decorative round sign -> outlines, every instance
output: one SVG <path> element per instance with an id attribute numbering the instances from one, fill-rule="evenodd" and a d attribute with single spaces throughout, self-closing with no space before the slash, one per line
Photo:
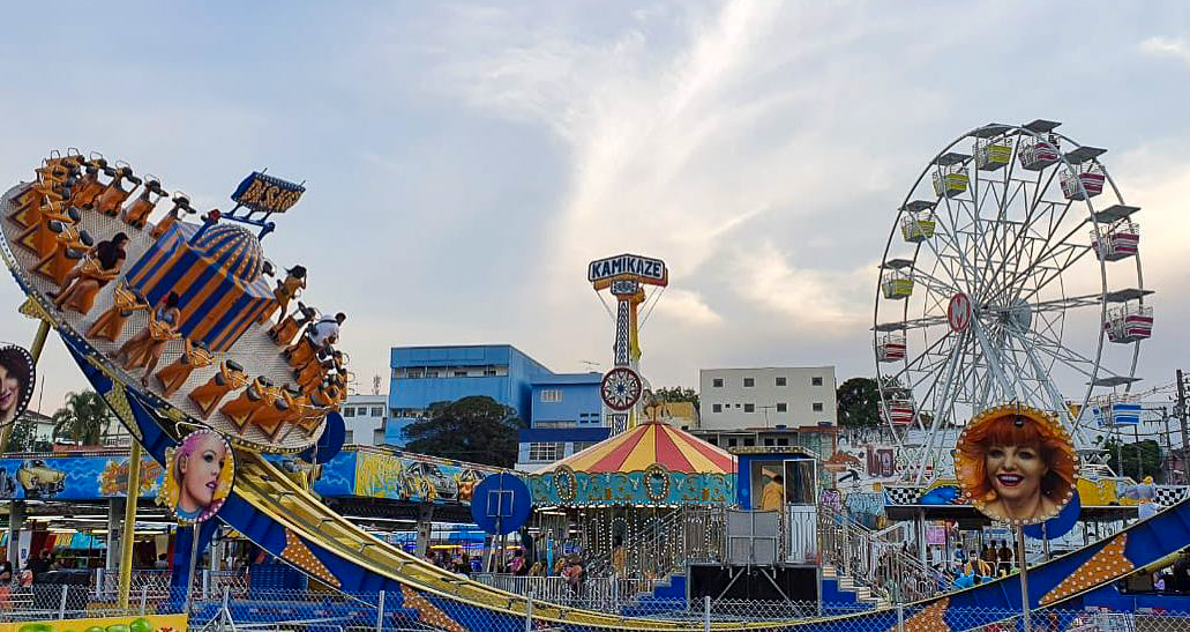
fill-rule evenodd
<path id="1" fill-rule="evenodd" d="M 640 376 L 629 367 L 616 367 L 606 373 L 602 380 L 601 387 L 601 393 L 603 401 L 610 409 L 617 411 L 625 411 L 631 409 L 640 399 L 642 392 L 642 384 Z"/>
<path id="2" fill-rule="evenodd" d="M 234 453 L 225 438 L 213 430 L 202 428 L 182 438 L 177 447 L 166 449 L 166 480 L 159 493 L 159 498 L 173 513 L 181 524 L 190 525 L 204 522 L 217 514 L 224 504 L 232 489 L 235 473 Z"/>
<path id="3" fill-rule="evenodd" d="M 972 315 L 972 308 L 970 298 L 964 293 L 957 293 L 950 300 L 947 312 L 947 317 L 949 325 L 952 331 L 958 333 L 963 331 L 969 326 Z"/>
<path id="4" fill-rule="evenodd" d="M 993 521 L 1015 526 L 1038 524 L 1056 518 L 1077 492 L 1078 457 L 1069 437 L 1056 416 L 1041 410 L 1015 404 L 998 406 L 984 411 L 968 422 L 960 437 L 954 453 L 956 475 L 962 489 L 964 499 Z"/>
<path id="5" fill-rule="evenodd" d="M 28 351 L 18 346 L 11 345 L 0 348 L 0 427 L 14 422 L 27 409 L 36 381 L 36 372 L 34 360 Z"/>

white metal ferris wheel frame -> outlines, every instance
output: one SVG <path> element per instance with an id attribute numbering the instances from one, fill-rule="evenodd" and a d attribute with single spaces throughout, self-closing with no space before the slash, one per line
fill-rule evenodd
<path id="1" fill-rule="evenodd" d="M 910 189 L 898 211 L 883 254 L 874 307 L 873 345 L 878 351 L 883 335 L 900 330 L 908 342 L 910 330 L 921 330 L 923 347 L 906 353 L 897 371 L 888 372 L 877 356 L 876 368 L 884 420 L 893 430 L 911 474 L 920 483 L 931 464 L 935 478 L 950 460 L 942 455 L 953 446 L 935 445 L 939 434 L 948 426 L 961 425 L 966 419 L 952 419 L 961 395 L 973 413 L 991 405 L 1015 401 L 1056 412 L 1083 451 L 1094 448 L 1079 427 L 1096 388 L 1132 389 L 1141 343 L 1134 340 L 1126 370 L 1113 371 L 1103 366 L 1108 304 L 1129 296 L 1144 306 L 1143 275 L 1139 253 L 1130 256 L 1135 260 L 1135 283 L 1127 293 L 1110 292 L 1107 259 L 1094 256 L 1094 246 L 1111 226 L 1120 225 L 1135 208 L 1127 206 L 1115 182 L 1097 157 L 1103 151 L 1083 146 L 1052 129 L 1058 125 L 1038 120 L 1025 126 L 990 124 L 970 131 L 951 142 L 932 159 Z M 1060 173 L 1079 173 L 1078 166 L 1094 165 L 1105 176 L 1107 207 L 1127 210 L 1121 218 L 1105 219 L 1079 181 L 1084 200 L 1046 199 Z M 911 298 L 900 299 L 899 318 L 882 320 L 881 305 L 898 301 L 883 296 L 886 270 L 900 267 L 926 292 L 921 318 L 910 319 Z M 1098 337 L 1093 356 L 1087 357 L 1063 344 L 1067 310 L 1097 306 Z M 1011 153 L 1007 165 L 989 172 L 979 170 L 975 150 L 968 156 L 951 153 L 962 143 L 990 142 L 1011 139 Z M 1042 141 L 1054 138 L 1067 148 L 1055 163 L 1033 172 L 1017 166 L 1023 140 Z M 1068 298 L 1063 275 L 1088 254 L 1098 260 L 1099 292 Z M 936 223 L 934 235 L 913 244 L 903 238 L 902 227 L 914 199 L 935 203 L 932 212 Z M 930 175 L 942 173 L 947 156 L 968 173 L 967 191 L 952 198 L 930 191 Z M 972 298 L 970 324 L 961 332 L 952 331 L 946 316 L 947 300 L 960 292 Z M 1066 398 L 1049 375 L 1057 363 L 1087 378 L 1080 398 Z M 911 395 L 914 416 L 907 428 L 892 423 L 889 404 L 905 391 Z M 995 304 L 1005 296 L 1028 300 L 1054 284 L 1060 298 L 1034 303 Z M 890 259 L 894 242 L 913 246 L 911 260 Z M 907 445 L 908 428 L 924 434 L 924 445 Z M 1025 213 L 1023 221 L 1012 221 L 1010 210 L 1019 205 Z M 924 256 L 934 261 L 930 271 L 918 268 Z M 1034 228 L 1048 218 L 1044 231 L 1034 234 Z M 913 397 L 931 379 L 924 397 Z M 936 328 L 942 333 L 930 341 L 929 329 Z M 1080 416 L 1072 418 L 1070 404 L 1076 405 Z M 929 195 L 915 196 L 924 184 Z M 1040 320 L 1045 326 L 1037 332 L 1032 325 Z M 1023 174 L 1036 178 L 1014 176 L 1018 167 Z M 1017 285 L 1033 281 L 1032 289 Z M 1086 243 L 1088 226 L 1093 240 Z M 1024 269 L 1020 256 L 1028 255 Z"/>

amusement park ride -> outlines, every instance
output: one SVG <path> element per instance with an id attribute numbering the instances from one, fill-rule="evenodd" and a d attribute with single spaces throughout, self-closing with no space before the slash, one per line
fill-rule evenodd
<path id="1" fill-rule="evenodd" d="M 1038 120 L 1022 125 L 988 124 L 965 134 L 937 152 L 904 198 L 885 248 L 875 304 L 874 340 L 882 416 L 898 438 L 905 482 L 921 485 L 953 476 L 949 454 L 954 444 L 942 438 L 984 409 L 1010 402 L 1054 412 L 1073 436 L 1086 467 L 1106 472 L 1105 454 L 1094 441 L 1097 431 L 1088 421 L 1090 405 L 1125 396 L 1140 379 L 1135 372 L 1142 342 L 1152 335 L 1153 315 L 1141 271 L 1138 228 L 1132 217 L 1141 209 L 1128 203 L 1100 160 L 1105 149 L 1082 145 L 1058 132 L 1059 122 Z"/>
<path id="2" fill-rule="evenodd" d="M 704 623 L 575 609 L 506 592 L 441 569 L 371 535 L 330 509 L 315 495 L 264 457 L 286 452 L 312 463 L 325 461 L 320 439 L 341 420 L 337 412 L 349 377 L 316 310 L 285 308 L 305 282 L 305 268 L 285 272 L 265 258 L 261 240 L 276 229 L 270 215 L 284 212 L 299 200 L 303 187 L 255 172 L 236 191 L 231 212 L 198 213 L 185 194 L 165 192 L 162 178 L 138 176 L 130 166 L 71 149 L 43 160 L 32 180 L 10 188 L 0 201 L 0 253 L 27 298 L 20 311 L 40 322 L 35 356 L 50 329 L 56 330 L 80 369 L 135 437 L 131 463 L 138 464 L 141 447 L 162 464 L 184 435 L 195 429 L 214 429 L 231 443 L 235 458 L 235 484 L 216 517 L 267 552 L 337 591 L 359 594 L 387 590 L 391 606 L 441 630 L 705 630 Z M 1025 126 L 989 125 L 967 133 L 933 160 L 902 206 L 894 239 L 889 240 L 876 310 L 882 398 L 889 424 L 926 433 L 911 455 L 941 474 L 939 431 L 992 403 L 1019 402 L 1058 413 L 1076 438 L 1082 436 L 1082 411 L 1097 388 L 1128 390 L 1141 341 L 1152 333 L 1131 218 L 1137 209 L 1126 205 L 1097 159 L 1103 150 L 1079 146 L 1040 120 Z M 619 493 L 643 495 L 661 507 L 703 502 L 717 484 L 722 503 L 734 499 L 735 463 L 656 421 L 637 425 L 637 405 L 645 389 L 638 364 L 637 311 L 646 285 L 665 287 L 669 276 L 661 261 L 628 255 L 592 262 L 587 278 L 597 289 L 609 289 L 618 300 L 615 365 L 602 384 L 620 434 L 531 481 L 563 500 L 584 496 L 593 504 Z M 1182 502 L 1111 537 L 1028 570 L 1027 604 L 1034 608 L 1077 604 L 1085 593 L 1190 544 L 1190 502 Z M 902 605 L 907 629 L 958 631 L 1002 619 L 1004 611 L 1022 608 L 1021 581 L 1017 574 L 969 589 Z M 896 628 L 898 612 L 888 608 L 839 617 L 709 625 L 710 629 L 822 630 Z M 124 234 L 123 258 L 114 266 L 101 264 L 94 249 Z M 1070 403 L 1062 395 L 1059 369 L 1086 380 L 1084 392 Z M 1087 355 L 1062 343 L 1066 334 L 1099 337 Z M 1070 274 L 1080 265 L 1098 264 L 1097 285 Z M 599 472 L 599 466 L 615 468 L 642 458 L 643 470 Z M 591 463 L 589 477 L 574 476 L 578 461 Z M 1120 365 L 1106 347 L 1131 350 Z M 893 246 L 904 242 L 913 253 L 892 258 Z M 982 608 L 983 615 L 952 616 L 959 608 Z M 215 520 L 189 536 L 209 539 Z M 925 480 L 929 467 L 917 467 L 915 479 Z M 1110 205 L 1093 202 L 1097 195 L 1111 196 Z"/>

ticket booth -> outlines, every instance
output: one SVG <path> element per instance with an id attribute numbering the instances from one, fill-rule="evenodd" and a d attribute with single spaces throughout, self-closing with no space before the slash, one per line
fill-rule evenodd
<path id="1" fill-rule="evenodd" d="M 781 543 L 780 561 L 790 564 L 814 564 L 817 557 L 817 497 L 818 491 L 817 464 L 814 456 L 798 447 L 765 447 L 746 452 L 738 451 L 738 472 L 737 493 L 740 509 L 755 512 L 774 511 L 780 519 L 776 520 L 778 531 L 777 536 Z"/>

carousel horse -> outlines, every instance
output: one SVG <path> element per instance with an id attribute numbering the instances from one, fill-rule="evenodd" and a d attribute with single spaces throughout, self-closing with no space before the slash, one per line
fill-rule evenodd
<path id="1" fill-rule="evenodd" d="M 318 351 L 309 335 L 303 334 L 296 343 L 286 348 L 282 353 L 282 355 L 292 369 L 300 369 L 315 359 Z"/>
<path id="2" fill-rule="evenodd" d="M 249 414 L 247 422 L 260 428 L 271 440 L 275 440 L 291 410 L 291 398 L 286 397 L 286 389 L 273 388 L 266 392 L 263 402 Z"/>
<path id="3" fill-rule="evenodd" d="M 127 242 L 127 236 L 118 232 L 111 240 L 107 240 L 84 252 L 81 261 L 62 278 L 59 291 L 55 293 L 48 293 L 54 300 L 55 308 L 62 309 L 68 307 L 86 315 L 89 312 L 98 293 L 104 286 L 120 274 L 125 255 L 123 247 Z"/>
<path id="4" fill-rule="evenodd" d="M 206 344 L 201 341 L 192 344 L 189 339 L 183 339 L 184 349 L 182 354 L 175 362 L 158 372 L 157 377 L 162 384 L 164 397 L 169 397 L 180 389 L 195 369 L 209 366 L 214 360 Z"/>
<path id="5" fill-rule="evenodd" d="M 167 342 L 183 337 L 177 330 L 177 322 L 180 318 L 175 307 L 149 311 L 149 321 L 144 330 L 124 344 L 116 354 L 116 358 L 124 356 L 123 368 L 128 371 L 138 368 L 147 367 L 147 373 L 152 373 Z M 146 378 L 141 382 L 147 382 Z"/>
<path id="6" fill-rule="evenodd" d="M 287 271 L 286 279 L 278 280 L 274 292 L 275 302 L 261 314 L 258 322 L 262 323 L 269 319 L 274 308 L 279 310 L 278 322 L 285 321 L 289 300 L 296 298 L 306 286 L 306 269 L 302 265 L 297 265 Z"/>
<path id="7" fill-rule="evenodd" d="M 82 177 L 73 189 L 74 192 L 70 203 L 77 208 L 89 208 L 93 206 L 95 200 L 103 191 L 106 185 L 100 182 L 99 175 L 101 171 L 106 172 L 108 168 L 107 161 L 101 157 L 83 161 L 84 172 Z"/>
<path id="8" fill-rule="evenodd" d="M 120 209 L 135 188 L 141 184 L 141 180 L 133 174 L 133 170 L 128 166 L 123 166 L 116 169 L 109 168 L 104 171 L 113 178 L 94 201 L 94 211 L 115 218 L 119 213 Z M 125 179 L 134 185 L 126 191 L 121 187 Z"/>
<path id="9" fill-rule="evenodd" d="M 40 259 L 33 269 L 37 273 L 52 279 L 60 288 L 65 282 L 68 274 L 79 263 L 94 244 L 94 241 L 88 233 L 74 225 L 70 225 L 59 222 L 51 222 L 49 228 L 52 232 L 56 232 L 58 245 L 52 253 Z"/>
<path id="10" fill-rule="evenodd" d="M 242 432 L 260 410 L 268 408 L 277 396 L 276 389 L 270 380 L 263 376 L 258 376 L 239 396 L 221 407 L 220 411 L 236 425 L 238 429 Z"/>
<path id="11" fill-rule="evenodd" d="M 112 306 L 93 323 L 86 333 L 89 338 L 105 339 L 113 342 L 118 339 L 127 320 L 134 312 L 149 309 L 148 303 L 126 286 L 122 285 L 114 290 Z"/>
<path id="12" fill-rule="evenodd" d="M 294 336 L 306 325 L 319 316 L 317 310 L 307 307 L 299 301 L 297 311 L 287 316 L 268 330 L 268 334 L 271 340 L 279 346 L 286 346 L 290 344 Z"/>
<path id="13" fill-rule="evenodd" d="M 53 204 L 60 205 L 72 195 L 73 187 L 76 183 L 63 167 L 48 170 L 38 169 L 38 177 L 15 197 L 16 209 L 9 217 L 22 228 L 27 228 L 37 223 L 40 218 L 40 213 Z"/>
<path id="14" fill-rule="evenodd" d="M 335 358 L 336 354 L 342 356 L 340 352 L 326 348 L 319 351 L 316 359 L 308 363 L 299 369 L 295 369 L 293 373 L 295 381 L 304 392 L 309 392 L 315 390 L 327 376 L 335 370 L 336 366 Z"/>
<path id="15" fill-rule="evenodd" d="M 200 410 L 203 418 L 208 419 L 222 398 L 232 391 L 243 387 L 249 382 L 242 365 L 230 359 L 226 359 L 220 364 L 219 371 L 205 383 L 191 391 L 188 396 Z"/>
<path id="16" fill-rule="evenodd" d="M 177 192 L 172 199 L 174 206 L 169 210 L 164 218 L 156 224 L 150 232 L 150 236 L 155 239 L 158 239 L 166 233 L 180 218 L 179 212 L 183 211 L 188 214 L 195 214 L 197 211 L 190 206 L 189 199 L 185 193 Z"/>
<path id="17" fill-rule="evenodd" d="M 143 229 L 147 222 L 148 217 L 155 208 L 159 200 L 166 195 L 159 180 L 154 177 L 148 177 L 141 194 L 131 203 L 121 211 L 122 220 L 127 224 L 138 229 Z"/>
<path id="18" fill-rule="evenodd" d="M 52 254 L 59 246 L 58 235 L 61 231 L 51 227 L 52 223 L 57 222 L 64 225 L 73 225 L 79 222 L 81 215 L 77 209 L 60 203 L 51 203 L 41 211 L 36 222 L 29 226 L 18 238 L 18 243 L 33 250 L 40 260 Z"/>

